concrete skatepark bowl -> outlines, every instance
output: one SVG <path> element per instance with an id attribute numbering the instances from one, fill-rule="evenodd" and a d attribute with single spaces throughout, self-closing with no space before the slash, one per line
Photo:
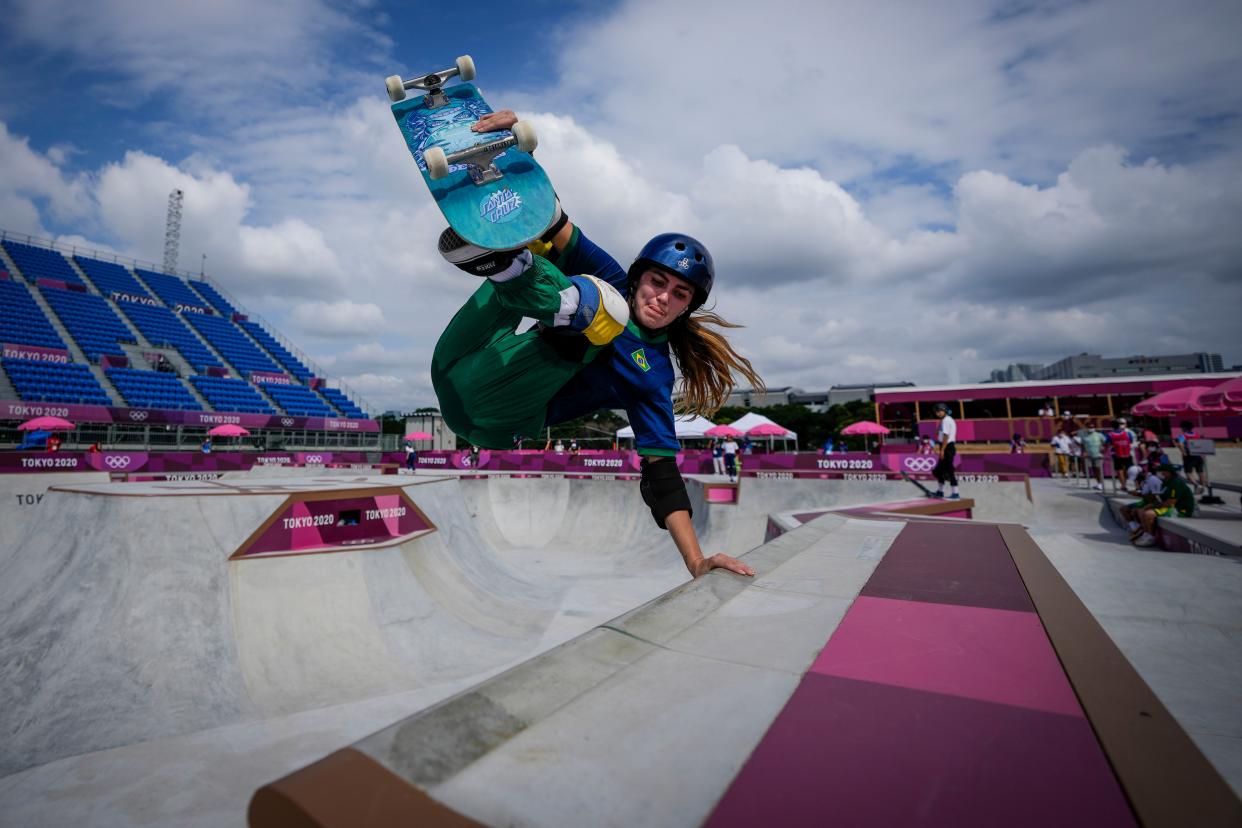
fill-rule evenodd
<path id="1" fill-rule="evenodd" d="M 47 477 L 42 499 L 6 528 L 0 556 L 0 741 L 0 822 L 7 824 L 223 825 L 287 818 L 330 824 L 309 790 L 335 797 L 333 784 L 358 770 L 398 812 L 499 824 L 724 824 L 742 813 L 733 783 L 770 765 L 783 719 L 851 611 L 895 606 L 871 595 L 879 565 L 943 541 L 917 541 L 962 521 L 839 510 L 908 500 L 914 488 L 899 480 L 744 480 L 737 503 L 708 503 L 694 482 L 695 520 L 706 551 L 745 555 L 761 573 L 754 581 L 718 572 L 691 584 L 666 533 L 654 528 L 632 480 L 461 476 L 375 477 L 320 473 L 238 476 L 211 482 L 108 483 Z M 1239 641 L 1242 571 L 1233 561 L 1122 550 L 1100 520 L 1101 502 L 1037 481 L 969 490 L 976 524 L 950 546 L 1053 563 L 1151 691 L 1164 738 L 1213 815 L 1232 814 L 1242 773 Z M 415 507 L 432 529 L 348 546 L 304 546 L 301 554 L 239 554 L 296 514 L 314 516 L 303 501 L 341 502 L 364 493 Z M 1112 780 L 1116 748 L 1078 741 L 1084 763 L 1097 773 L 1080 814 L 1150 822 L 1151 807 L 1135 800 L 1129 779 Z M 1075 677 L 1045 672 L 1060 714 L 1099 724 Z M 1026 616 L 989 614 L 1034 631 L 1032 660 L 1053 665 L 1037 617 L 1064 660 L 1052 623 L 1037 600 Z M 770 514 L 817 509 L 827 513 L 765 544 Z M 1148 606 L 1118 611 L 1117 573 L 1124 568 L 1127 593 L 1143 595 Z M 361 824 L 355 802 L 337 798 L 344 824 Z M 1020 567 L 1003 576 L 1017 595 L 1029 573 Z M 1049 704 L 1020 694 L 1010 707 L 1045 710 Z M 936 688 L 940 696 L 971 695 L 955 685 Z M 1027 540 L 990 529 L 989 523 L 1007 524 Z M 983 646 L 980 670 L 998 670 Z M 1048 777 L 1039 791 L 1051 795 L 1060 781 Z M 1182 676 L 1193 665 L 1200 680 L 1192 687 Z M 1048 555 L 1028 552 L 1032 537 Z"/>

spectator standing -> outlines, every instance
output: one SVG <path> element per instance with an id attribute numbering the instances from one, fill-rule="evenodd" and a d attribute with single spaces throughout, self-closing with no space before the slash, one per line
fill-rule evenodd
<path id="1" fill-rule="evenodd" d="M 578 442 L 575 438 L 571 438 L 571 442 L 569 447 L 569 451 L 571 455 L 576 455 L 579 451 L 579 446 Z"/>
<path id="2" fill-rule="evenodd" d="M 1202 439 L 1201 434 L 1196 430 L 1193 422 L 1187 420 L 1180 423 L 1181 433 L 1175 438 L 1182 457 L 1182 464 L 1188 481 L 1194 483 L 1194 489 L 1196 493 L 1200 493 L 1210 485 L 1206 469 L 1206 462 L 1204 456 L 1194 454 L 1189 444 L 1190 440 Z"/>
<path id="3" fill-rule="evenodd" d="M 834 450 L 834 440 L 830 435 L 823 444 L 823 453 L 826 455 L 831 455 Z"/>
<path id="4" fill-rule="evenodd" d="M 731 482 L 735 482 L 738 475 L 738 455 L 739 447 L 737 442 L 732 437 L 728 437 L 722 447 L 724 458 L 724 466 L 727 474 Z"/>
<path id="5" fill-rule="evenodd" d="M 564 453 L 565 447 L 562 439 L 558 438 L 555 444 L 554 449 L 555 453 L 560 454 Z"/>
<path id="6" fill-rule="evenodd" d="M 213 445 L 211 436 L 207 436 L 203 441 L 200 447 L 202 454 L 209 455 L 212 451 Z"/>
<path id="7" fill-rule="evenodd" d="M 1068 477 L 1069 468 L 1071 439 L 1065 431 L 1061 430 L 1052 438 L 1051 442 L 1054 453 L 1054 477 L 1058 471 L 1061 477 Z"/>
<path id="8" fill-rule="evenodd" d="M 1026 441 L 1020 433 L 1015 432 L 1012 437 L 1010 443 L 1010 454 L 1024 454 L 1026 449 Z"/>
<path id="9" fill-rule="evenodd" d="M 944 486 L 947 481 L 951 487 L 948 500 L 960 500 L 954 464 L 956 453 L 956 421 L 949 415 L 947 405 L 939 402 L 934 409 L 935 416 L 940 420 L 937 432 L 937 442 L 939 459 L 932 472 L 939 485 L 933 496 L 944 497 Z"/>
<path id="10" fill-rule="evenodd" d="M 1118 484 L 1127 492 L 1128 471 L 1133 464 L 1134 435 L 1126 426 L 1126 419 L 1119 418 L 1114 422 L 1114 427 L 1106 436 L 1107 442 L 1111 451 L 1115 476 Z"/>
<path id="11" fill-rule="evenodd" d="M 406 468 L 412 472 L 416 470 L 417 462 L 417 452 L 412 443 L 407 442 L 404 447 L 406 458 Z"/>
<path id="12" fill-rule="evenodd" d="M 724 455 L 724 450 L 720 440 L 714 438 L 711 448 L 713 468 L 713 473 L 721 476 L 725 476 Z"/>
<path id="13" fill-rule="evenodd" d="M 918 448 L 918 454 L 925 455 L 932 455 L 937 453 L 937 449 L 929 436 L 923 436 Z"/>
<path id="14" fill-rule="evenodd" d="M 1086 475 L 1095 479 L 1095 489 L 1103 491 L 1102 477 L 1103 457 L 1103 450 L 1106 443 L 1105 436 L 1095 428 L 1091 422 L 1087 421 L 1077 435 L 1081 444 Z"/>
<path id="15" fill-rule="evenodd" d="M 749 437 L 744 437 L 742 445 L 742 454 L 747 455 L 752 454 L 753 450 L 753 446 L 752 442 Z"/>
<path id="16" fill-rule="evenodd" d="M 46 444 L 46 448 L 48 452 L 58 452 L 62 441 L 57 435 L 53 434 L 48 437 Z"/>

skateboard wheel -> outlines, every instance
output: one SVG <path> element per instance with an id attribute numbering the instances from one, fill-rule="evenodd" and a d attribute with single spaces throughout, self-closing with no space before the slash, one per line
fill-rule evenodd
<path id="1" fill-rule="evenodd" d="M 387 77 L 385 82 L 387 91 L 390 98 L 393 102 L 398 102 L 404 100 L 406 96 L 406 92 L 401 77 L 397 75 Z"/>
<path id="2" fill-rule="evenodd" d="M 462 81 L 471 81 L 476 77 L 475 66 L 471 56 L 470 55 L 459 56 L 456 60 L 456 65 L 459 76 Z"/>
<path id="3" fill-rule="evenodd" d="M 538 144 L 537 134 L 534 127 L 531 123 L 523 121 L 517 121 L 513 126 L 511 130 L 517 141 L 517 148 L 524 153 L 532 153 L 536 148 Z"/>
<path id="4" fill-rule="evenodd" d="M 446 155 L 441 147 L 430 147 L 424 152 L 423 159 L 427 166 L 428 174 L 431 179 L 438 180 L 446 177 L 449 173 L 449 167 Z"/>

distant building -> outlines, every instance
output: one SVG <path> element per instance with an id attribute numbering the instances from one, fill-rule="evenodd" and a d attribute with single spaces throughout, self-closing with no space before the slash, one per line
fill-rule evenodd
<path id="1" fill-rule="evenodd" d="M 776 405 L 802 405 L 817 413 L 822 413 L 832 406 L 854 401 L 871 401 L 875 387 L 912 387 L 914 383 L 903 381 L 845 385 L 835 385 L 825 391 L 808 391 L 795 387 L 768 388 L 765 393 L 760 394 L 751 389 L 735 389 L 726 402 L 726 406 L 761 408 Z"/>
<path id="2" fill-rule="evenodd" d="M 1068 357 L 1047 365 L 1017 363 L 1009 365 L 1005 370 L 992 370 L 989 382 L 1013 382 L 1076 379 L 1105 379 L 1130 376 L 1159 374 L 1166 375 L 1197 373 L 1216 373 L 1225 371 L 1220 353 L 1197 352 L 1188 354 L 1152 356 L 1140 355 L 1108 359 L 1098 354 L 1081 354 Z"/>

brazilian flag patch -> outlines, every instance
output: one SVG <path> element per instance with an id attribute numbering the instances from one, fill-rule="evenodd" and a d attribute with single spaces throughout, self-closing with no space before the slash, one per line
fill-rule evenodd
<path id="1" fill-rule="evenodd" d="M 649 371 L 651 367 L 645 355 L 645 349 L 640 348 L 630 354 L 630 356 L 634 363 L 645 373 Z"/>

